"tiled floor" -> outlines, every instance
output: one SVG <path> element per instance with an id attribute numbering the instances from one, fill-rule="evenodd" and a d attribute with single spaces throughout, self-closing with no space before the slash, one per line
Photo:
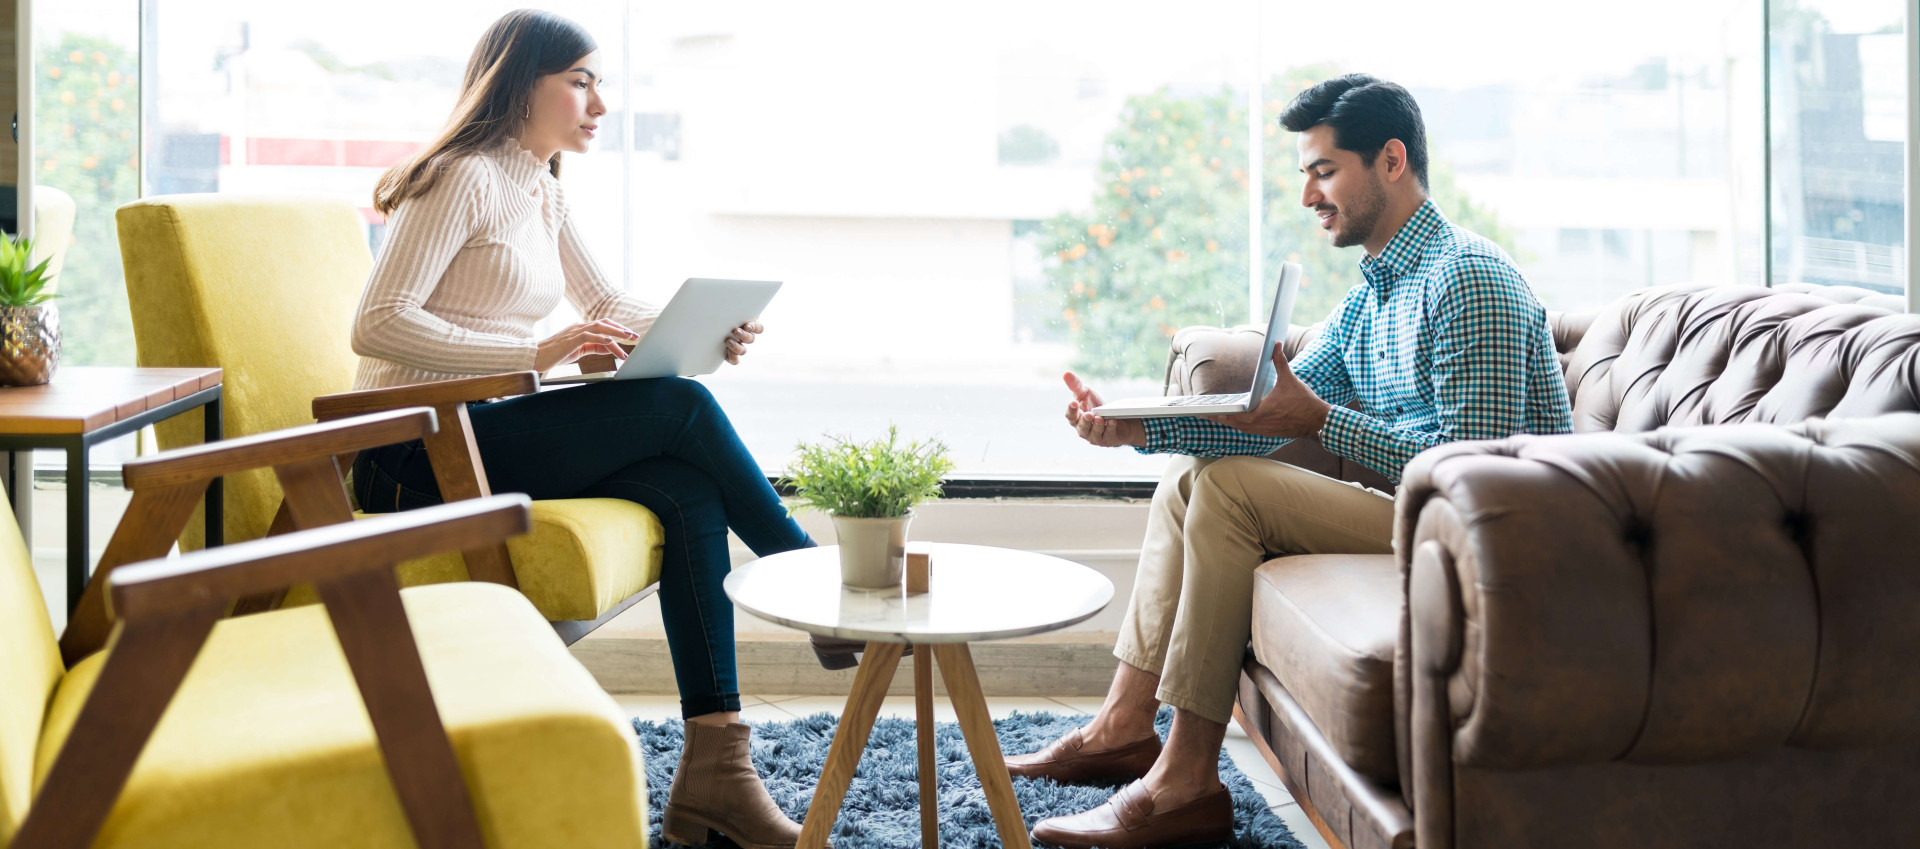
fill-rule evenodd
<path id="1" fill-rule="evenodd" d="M 1276 814 L 1308 849 L 1328 849 L 1325 843 L 1258 752 L 1236 725 L 1230 725 L 1225 745 L 1231 759 L 1261 792 Z M 844 698 L 824 696 L 791 696 L 771 695 L 743 697 L 742 716 L 749 722 L 782 721 L 822 712 L 840 714 L 845 702 Z M 1052 711 L 1090 714 L 1100 706 L 1099 698 L 988 697 L 990 710 L 997 719 L 1014 712 Z M 643 719 L 679 719 L 677 697 L 615 694 L 615 698 L 628 714 Z M 880 712 L 883 717 L 914 718 L 914 702 L 909 696 L 885 699 Z M 953 709 L 944 699 L 935 699 L 936 722 L 954 722 Z"/>

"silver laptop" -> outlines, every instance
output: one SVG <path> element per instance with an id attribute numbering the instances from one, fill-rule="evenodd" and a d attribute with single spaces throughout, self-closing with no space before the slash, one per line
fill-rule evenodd
<path id="1" fill-rule="evenodd" d="M 763 281 L 692 278 L 678 289 L 617 371 L 565 376 L 542 380 L 543 384 L 556 384 L 700 375 L 715 372 L 725 360 L 726 340 L 734 328 L 758 318 L 782 284 L 777 281 Z"/>
<path id="2" fill-rule="evenodd" d="M 1133 418 L 1227 414 L 1244 412 L 1253 408 L 1275 384 L 1277 378 L 1271 357 L 1274 344 L 1285 340 L 1303 268 L 1298 263 L 1286 262 L 1282 267 L 1253 383 L 1247 393 L 1129 398 L 1102 405 L 1091 411 L 1095 415 L 1112 418 Z"/>

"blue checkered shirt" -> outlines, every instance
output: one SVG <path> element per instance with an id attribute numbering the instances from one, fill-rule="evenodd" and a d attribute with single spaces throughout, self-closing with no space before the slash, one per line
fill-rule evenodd
<path id="1" fill-rule="evenodd" d="M 1500 438 L 1518 433 L 1562 433 L 1571 431 L 1570 403 L 1544 312 L 1511 259 L 1494 243 L 1449 223 L 1430 199 L 1414 214 L 1377 257 L 1362 258 L 1362 278 L 1329 317 L 1321 334 L 1289 362 L 1293 372 L 1332 408 L 1318 437 L 1329 450 L 1398 480 L 1406 464 L 1421 450 L 1455 440 Z M 1145 418 L 1146 453 L 1175 453 L 1210 457 L 1267 454 L 1290 440 L 1251 435 L 1199 417 Z M 1345 406 L 1358 399 L 1358 410 Z"/>

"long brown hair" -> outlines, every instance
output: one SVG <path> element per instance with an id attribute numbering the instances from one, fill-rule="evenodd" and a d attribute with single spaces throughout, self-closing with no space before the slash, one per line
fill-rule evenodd
<path id="1" fill-rule="evenodd" d="M 450 163 L 461 157 L 487 151 L 515 137 L 523 125 L 533 87 L 542 76 L 567 71 L 575 61 L 597 49 L 597 43 L 579 25 L 563 17 L 540 10 L 522 9 L 506 14 L 490 26 L 476 46 L 465 71 L 460 97 L 446 126 L 434 140 L 417 153 L 392 167 L 381 177 L 374 191 L 374 209 L 388 215 L 403 201 L 428 191 Z M 561 156 L 556 152 L 549 162 L 551 174 L 559 176 Z"/>

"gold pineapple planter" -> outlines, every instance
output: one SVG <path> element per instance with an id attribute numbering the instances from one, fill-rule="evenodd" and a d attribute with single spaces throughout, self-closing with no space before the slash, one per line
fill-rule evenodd
<path id="1" fill-rule="evenodd" d="M 50 381 L 57 367 L 61 344 L 58 308 L 50 304 L 27 307 L 0 307 L 0 386 L 19 386 L 44 384 Z"/>
<path id="2" fill-rule="evenodd" d="M 45 289 L 52 279 L 47 274 L 51 258 L 32 266 L 32 244 L 27 240 L 9 236 L 0 238 L 0 386 L 43 385 L 52 379 L 62 347 L 57 308 L 48 302 L 59 295 Z"/>

